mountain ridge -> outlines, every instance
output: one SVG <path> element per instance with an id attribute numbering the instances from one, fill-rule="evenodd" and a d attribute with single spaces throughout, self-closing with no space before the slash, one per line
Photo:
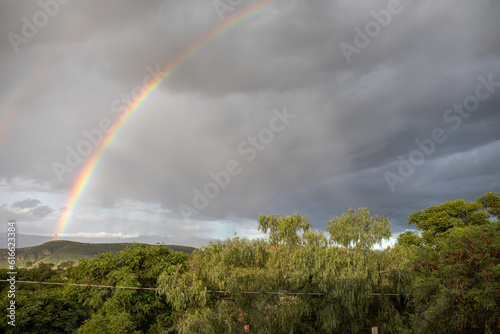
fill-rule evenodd
<path id="1" fill-rule="evenodd" d="M 149 244 L 166 243 L 164 244 L 180 245 L 197 248 L 208 245 L 208 243 L 214 239 L 191 237 L 184 240 L 180 240 L 166 236 L 156 235 L 142 235 L 140 236 L 124 238 L 112 237 L 79 237 L 75 236 L 69 237 L 64 237 L 63 240 L 87 243 L 133 243 L 135 242 Z M 16 248 L 22 248 L 40 245 L 55 239 L 51 236 L 35 235 L 16 233 Z M 0 248 L 7 248 L 7 233 L 0 233 Z"/>
<path id="2" fill-rule="evenodd" d="M 115 254 L 123 250 L 127 247 L 133 245 L 133 243 L 86 243 L 64 240 L 54 240 L 39 245 L 20 248 L 16 248 L 16 262 L 15 267 L 20 268 L 30 267 L 42 262 L 47 263 L 51 263 L 55 266 L 63 264 L 67 267 L 72 261 L 74 265 L 79 259 L 88 259 L 100 254 L 110 252 Z M 0 268 L 5 269 L 9 267 L 8 258 L 9 249 L 0 249 Z M 176 251 L 179 251 L 189 255 L 196 248 L 187 246 L 173 245 L 164 245 Z"/>

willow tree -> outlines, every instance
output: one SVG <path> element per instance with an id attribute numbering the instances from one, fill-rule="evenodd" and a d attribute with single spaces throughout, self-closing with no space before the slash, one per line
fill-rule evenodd
<path id="1" fill-rule="evenodd" d="M 251 240 L 237 237 L 223 241 L 216 241 L 194 252 L 186 268 L 179 267 L 176 272 L 162 274 L 159 280 L 160 294 L 164 296 L 173 307 L 176 320 L 175 330 L 185 333 L 243 332 L 262 333 L 355 333 L 367 330 L 374 325 L 382 325 L 389 332 L 399 333 L 402 323 L 392 300 L 383 296 L 374 297 L 372 293 L 383 293 L 395 288 L 394 273 L 401 270 L 401 266 L 405 266 L 403 252 L 388 252 L 383 254 L 368 250 L 361 252 L 353 252 L 344 248 L 328 247 L 323 231 L 312 229 L 307 219 L 296 214 L 292 216 L 260 215 L 258 230 L 268 233 L 269 238 Z"/>
<path id="2" fill-rule="evenodd" d="M 379 244 L 384 240 L 388 240 L 391 236 L 391 229 L 389 221 L 387 218 L 376 216 L 371 216 L 367 208 L 361 208 L 355 209 L 349 208 L 348 213 L 344 213 L 340 216 L 333 219 L 328 223 L 327 230 L 330 234 L 330 239 L 334 244 L 342 246 L 348 249 L 366 250 L 372 248 L 374 245 Z"/>
<path id="3" fill-rule="evenodd" d="M 303 240 L 301 234 L 310 231 L 311 226 L 306 217 L 302 217 L 296 213 L 292 216 L 288 216 L 277 218 L 276 214 L 267 215 L 261 214 L 259 217 L 259 221 L 258 230 L 264 233 L 269 233 L 269 237 L 268 239 L 270 243 L 275 245 L 279 244 L 290 245 L 301 245 Z"/>

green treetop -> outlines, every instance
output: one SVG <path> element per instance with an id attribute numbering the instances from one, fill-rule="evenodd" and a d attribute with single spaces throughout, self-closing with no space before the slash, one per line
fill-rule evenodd
<path id="1" fill-rule="evenodd" d="M 412 231 L 405 231 L 399 235 L 396 241 L 396 245 L 405 246 L 415 246 L 420 247 L 422 244 L 422 240 L 416 232 Z"/>
<path id="2" fill-rule="evenodd" d="M 376 216 L 371 216 L 367 208 L 361 208 L 355 209 L 349 208 L 348 213 L 335 218 L 328 222 L 327 230 L 330 234 L 330 239 L 334 244 L 342 246 L 348 249 L 366 250 L 377 244 L 379 244 L 384 240 L 388 240 L 391 236 L 391 229 L 389 221 L 387 218 Z"/>
<path id="3" fill-rule="evenodd" d="M 463 199 L 450 201 L 411 213 L 407 225 L 415 225 L 422 230 L 422 237 L 425 243 L 431 245 L 434 241 L 435 237 L 442 235 L 450 229 L 456 227 L 477 226 L 489 223 L 493 217 L 498 215 L 500 210 L 500 193 L 487 193 L 479 198 L 474 202 L 467 202 Z"/>

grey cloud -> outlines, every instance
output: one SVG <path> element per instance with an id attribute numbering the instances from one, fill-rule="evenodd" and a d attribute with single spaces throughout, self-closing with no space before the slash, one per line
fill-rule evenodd
<path id="1" fill-rule="evenodd" d="M 41 201 L 37 199 L 33 199 L 29 198 L 24 200 L 16 202 L 12 204 L 12 207 L 22 209 L 30 208 L 34 208 L 41 204 Z"/>
<path id="2" fill-rule="evenodd" d="M 403 11 L 348 63 L 339 45 L 354 42 L 355 26 L 363 27 L 372 18 L 370 11 L 387 9 L 387 1 L 360 2 L 283 0 L 211 41 L 177 68 L 144 104 L 103 155 L 87 189 L 85 200 L 102 210 L 120 210 L 120 198 L 160 204 L 171 212 L 161 212 L 168 219 L 179 219 L 178 204 L 192 202 L 193 190 L 211 181 L 209 173 L 223 170 L 230 159 L 240 162 L 243 171 L 194 219 L 211 222 L 256 219 L 259 212 L 298 213 L 309 215 L 317 227 L 351 207 L 366 206 L 374 213 L 390 217 L 397 231 L 404 231 L 408 212 L 460 196 L 471 201 L 486 191 L 499 191 L 498 159 L 500 88 L 495 91 L 456 131 L 442 119 L 445 111 L 475 91 L 479 77 L 491 74 L 500 82 L 499 1 L 402 1 Z M 62 183 L 55 177 L 52 162 L 65 162 L 68 147 L 74 149 L 85 137 L 82 130 L 95 129 L 104 117 L 114 121 L 120 116 L 111 109 L 112 102 L 142 82 L 147 67 L 165 66 L 221 23 L 210 2 L 187 1 L 117 2 L 70 2 L 15 55 L 6 36 L 0 40 L 0 80 L 1 114 L 15 115 L 0 142 L 0 153 L 7 158 L 0 166 L 0 178 L 19 177 L 48 183 L 53 194 L 67 193 L 82 169 L 83 162 L 64 175 Z M 387 185 L 383 172 L 397 170 L 399 156 L 407 157 L 416 147 L 415 140 L 424 140 L 437 127 L 445 129 L 448 139 L 392 193 Z M 268 125 L 273 109 L 285 106 L 297 117 L 248 163 L 238 151 L 238 145 Z M 21 16 L 29 16 L 39 7 L 18 2 L 0 4 L 0 29 L 5 32 L 20 30 Z M 53 209 L 41 205 L 32 212 L 38 218 L 47 218 Z"/>
<path id="3" fill-rule="evenodd" d="M 50 207 L 46 205 L 43 206 L 39 206 L 31 210 L 30 213 L 34 216 L 38 218 L 43 218 L 55 211 Z"/>

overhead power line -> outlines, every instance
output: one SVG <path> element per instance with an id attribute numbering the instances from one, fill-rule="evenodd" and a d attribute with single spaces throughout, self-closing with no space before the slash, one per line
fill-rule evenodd
<path id="1" fill-rule="evenodd" d="M 51 282 L 29 281 L 14 281 L 17 283 L 37 284 L 56 285 L 76 286 L 87 287 L 109 288 L 114 289 L 114 288 L 121 289 L 127 289 L 146 290 L 158 290 L 157 288 L 135 287 L 110 286 L 105 285 L 83 284 L 65 283 Z M 1 281 L 9 281 L 7 280 L 0 280 Z"/>
<path id="2" fill-rule="evenodd" d="M 85 284 L 65 283 L 51 282 L 29 281 L 14 281 L 17 283 L 38 284 L 55 285 L 69 286 L 92 287 L 100 288 L 121 289 L 148 290 L 159 290 L 158 288 L 136 287 L 114 286 L 105 285 Z M 255 291 L 236 291 L 214 290 L 205 290 L 205 292 L 213 293 L 242 294 L 257 294 L 280 295 L 313 295 L 320 296 L 327 295 L 327 293 L 307 292 L 271 292 L 261 291 L 263 292 Z M 382 293 L 370 293 L 369 295 L 376 296 L 374 295 L 387 296 L 392 296 L 411 295 L 409 294 L 404 294 Z M 6 282 L 11 282 L 8 280 L 0 280 Z"/>

